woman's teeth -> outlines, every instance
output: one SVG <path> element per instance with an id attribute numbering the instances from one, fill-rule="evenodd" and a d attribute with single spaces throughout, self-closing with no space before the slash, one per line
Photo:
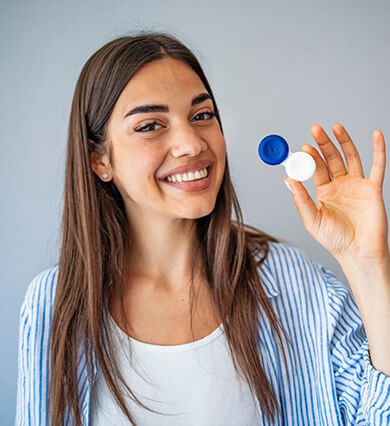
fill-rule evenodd
<path id="1" fill-rule="evenodd" d="M 208 173 L 207 168 L 199 170 L 198 170 L 194 172 L 190 172 L 182 174 L 178 174 L 167 177 L 166 180 L 173 183 L 185 181 L 192 181 L 200 179 L 207 177 Z"/>

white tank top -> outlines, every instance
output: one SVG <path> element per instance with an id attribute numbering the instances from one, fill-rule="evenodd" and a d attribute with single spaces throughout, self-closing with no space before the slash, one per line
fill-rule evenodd
<path id="1" fill-rule="evenodd" d="M 129 398 L 124 388 L 125 401 L 138 426 L 184 426 L 252 426 L 261 424 L 258 402 L 253 400 L 247 383 L 236 374 L 232 361 L 222 324 L 209 335 L 197 341 L 178 345 L 155 345 L 142 342 L 130 337 L 132 348 L 132 366 L 130 363 L 128 337 L 119 327 L 109 313 L 109 320 L 121 372 L 128 386 L 145 405 L 161 413 L 171 414 L 169 416 L 148 411 Z M 99 372 L 97 379 L 97 393 L 98 401 L 91 401 L 91 426 L 127 425 L 131 424 L 115 400 L 104 379 L 103 374 Z"/>

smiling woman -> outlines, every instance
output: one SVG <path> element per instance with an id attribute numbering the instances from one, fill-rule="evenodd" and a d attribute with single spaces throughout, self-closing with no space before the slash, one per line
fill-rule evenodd
<path id="1" fill-rule="evenodd" d="M 257 424 L 375 424 L 388 407 L 381 391 L 390 393 L 390 383 L 370 365 L 366 338 L 355 302 L 330 272 L 306 257 L 302 252 L 243 222 L 240 206 L 231 181 L 222 124 L 214 94 L 195 55 L 175 37 L 164 33 L 144 32 L 131 36 L 120 37 L 105 44 L 87 60 L 78 79 L 71 108 L 67 148 L 61 250 L 58 264 L 44 271 L 30 282 L 20 313 L 19 368 L 16 424 L 25 425 L 114 425 L 125 424 L 156 425 L 251 426 Z"/>
<path id="2" fill-rule="evenodd" d="M 260 311 L 268 318 L 285 357 L 280 329 L 260 279 L 258 267 L 267 255 L 269 242 L 279 240 L 243 223 L 241 210 L 230 177 L 222 125 L 214 95 L 197 59 L 190 50 L 174 37 L 165 33 L 142 32 L 136 35 L 120 37 L 106 44 L 89 58 L 82 70 L 75 89 L 70 117 L 65 176 L 65 195 L 62 225 L 62 247 L 59 261 L 52 274 L 48 314 L 41 312 L 45 317 L 45 339 L 41 340 L 39 378 L 30 380 L 41 384 L 26 391 L 26 366 L 20 365 L 18 404 L 19 420 L 30 418 L 33 424 L 47 424 L 49 417 L 53 426 L 67 423 L 100 425 L 115 424 L 162 424 L 165 418 L 172 424 L 215 424 L 216 415 L 224 417 L 233 405 L 238 416 L 237 424 L 250 425 L 259 418 L 258 402 L 267 417 L 275 416 L 278 401 L 261 364 L 258 352 L 258 315 Z M 188 366 L 189 357 L 181 359 L 183 372 L 175 371 L 176 361 L 157 351 L 171 348 L 171 353 L 209 341 L 216 336 L 222 329 L 226 345 L 217 349 L 225 360 L 221 366 L 234 398 L 220 405 L 217 411 L 200 395 L 208 395 L 202 387 L 197 387 L 195 378 L 209 381 L 217 396 L 228 384 L 217 379 L 218 371 L 209 365 L 211 375 L 206 378 L 196 365 Z M 141 355 L 143 371 L 156 380 L 155 386 L 145 389 L 145 382 L 134 381 L 133 366 L 120 367 L 122 360 L 144 345 L 156 350 L 156 360 Z M 120 333 L 132 343 L 126 352 L 126 345 L 114 346 Z M 187 381 L 193 381 L 193 394 L 186 396 L 181 390 Z M 168 400 L 166 405 L 151 404 L 139 395 L 154 399 Z M 27 350 L 22 335 L 29 332 L 24 328 L 21 332 L 21 352 Z M 27 403 L 30 393 L 35 391 L 36 403 Z M 157 377 L 161 372 L 161 362 L 166 364 L 165 377 Z M 172 418 L 166 413 L 189 412 Z M 135 363 L 140 354 L 134 353 L 130 363 Z M 193 403 L 197 400 L 203 404 L 197 409 Z M 238 220 L 231 220 L 233 208 Z M 22 316 L 31 314 L 22 307 Z M 50 371 L 42 372 L 50 362 Z M 245 393 L 243 397 L 238 390 L 243 387 Z M 206 421 L 202 413 L 210 412 Z M 180 353 L 190 355 L 192 350 Z"/>

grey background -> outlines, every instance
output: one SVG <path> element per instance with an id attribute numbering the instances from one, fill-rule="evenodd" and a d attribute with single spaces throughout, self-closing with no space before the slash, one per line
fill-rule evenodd
<path id="1" fill-rule="evenodd" d="M 16 400 L 18 318 L 20 306 L 28 284 L 36 274 L 57 262 L 67 128 L 71 102 L 77 78 L 85 61 L 104 43 L 127 32 L 145 29 L 169 31 L 189 46 L 199 58 L 214 91 L 223 122 L 233 182 L 238 193 L 246 222 L 287 240 L 328 267 L 345 281 L 345 277 L 335 259 L 309 235 L 282 179 L 286 176 L 284 166 L 268 167 L 257 158 L 257 147 L 261 138 L 270 133 L 279 133 L 288 140 L 292 151 L 298 151 L 305 142 L 318 148 L 310 133 L 311 124 L 320 123 L 339 147 L 331 131 L 332 124 L 337 121 L 345 125 L 360 152 L 365 174 L 368 178 L 372 162 L 372 132 L 378 128 L 383 131 L 387 144 L 387 156 L 389 160 L 390 130 L 389 118 L 390 72 L 389 50 L 390 32 L 389 20 L 390 4 L 385 1 L 268 2 L 264 1 L 119 1 L 3 1 L 0 13 L 1 76 L 0 93 L 1 140 L 0 172 L 1 276 L 2 296 L 0 314 L 1 340 L 0 424 L 13 424 Z M 388 161 L 384 185 L 386 208 L 389 213 L 389 165 Z M 312 180 L 304 183 L 315 201 Z"/>

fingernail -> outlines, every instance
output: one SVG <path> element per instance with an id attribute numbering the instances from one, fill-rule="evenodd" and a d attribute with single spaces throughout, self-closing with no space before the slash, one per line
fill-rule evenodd
<path id="1" fill-rule="evenodd" d="M 293 191 L 292 187 L 289 183 L 288 181 L 284 180 L 284 182 L 290 191 L 292 194 L 293 192 Z"/>

